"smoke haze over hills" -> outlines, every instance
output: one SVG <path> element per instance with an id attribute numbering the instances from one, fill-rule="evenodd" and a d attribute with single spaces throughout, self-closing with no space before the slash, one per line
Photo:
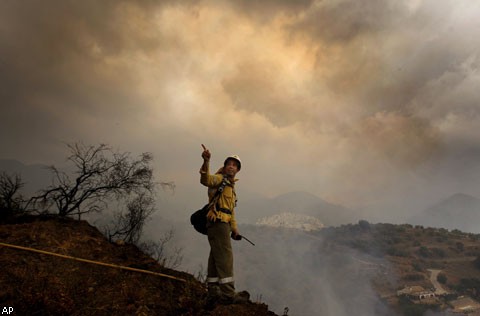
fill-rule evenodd
<path id="1" fill-rule="evenodd" d="M 479 167 L 478 104 L 480 4 L 470 1 L 365 1 L 361 3 L 349 0 L 313 1 L 263 1 L 259 4 L 243 1 L 85 1 L 74 3 L 53 1 L 3 1 L 0 5 L 0 81 L 2 158 L 12 158 L 26 163 L 59 164 L 65 155 L 64 142 L 108 143 L 117 148 L 137 153 L 148 151 L 154 153 L 157 176 L 166 181 L 174 180 L 182 199 L 198 191 L 197 173 L 202 142 L 213 152 L 212 168 L 217 168 L 227 154 L 238 153 L 244 161 L 239 191 L 271 197 L 291 191 L 308 191 L 335 204 L 357 209 L 383 220 L 400 220 L 414 209 L 421 209 L 457 191 L 479 196 Z"/>
<path id="2" fill-rule="evenodd" d="M 452 230 L 456 229 L 461 231 L 479 234 L 480 230 L 478 223 L 480 222 L 480 199 L 465 194 L 457 193 L 439 202 L 413 217 L 408 221 L 412 223 L 424 225 L 430 227 L 440 227 Z"/>

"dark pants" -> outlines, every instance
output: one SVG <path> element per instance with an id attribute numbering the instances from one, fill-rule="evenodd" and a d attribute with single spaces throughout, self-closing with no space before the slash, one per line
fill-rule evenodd
<path id="1" fill-rule="evenodd" d="M 229 223 L 217 222 L 213 223 L 208 223 L 207 228 L 207 233 L 210 246 L 210 252 L 208 262 L 208 273 L 207 278 L 209 295 L 219 295 L 225 298 L 233 298 L 235 292 L 233 274 L 233 254 L 231 244 L 230 235 L 231 231 Z"/>

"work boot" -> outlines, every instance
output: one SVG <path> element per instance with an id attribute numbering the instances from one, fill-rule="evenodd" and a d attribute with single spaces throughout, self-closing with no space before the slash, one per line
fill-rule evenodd
<path id="1" fill-rule="evenodd" d="M 219 298 L 222 294 L 222 293 L 218 285 L 217 285 L 211 284 L 213 285 L 208 285 L 207 291 L 207 295 L 208 297 Z"/>
<path id="2" fill-rule="evenodd" d="M 223 295 L 218 299 L 217 303 L 223 305 L 228 305 L 233 304 L 234 297 L 226 296 L 227 295 Z"/>
<path id="3" fill-rule="evenodd" d="M 222 295 L 218 301 L 218 303 L 223 305 L 238 304 L 244 304 L 249 302 L 250 294 L 246 291 L 243 291 L 235 293 L 233 297 L 224 295 Z"/>
<path id="4" fill-rule="evenodd" d="M 209 311 L 212 311 L 215 307 L 215 306 L 218 302 L 218 300 L 213 298 L 214 297 L 207 297 L 206 303 L 205 305 L 205 309 Z"/>
<path id="5" fill-rule="evenodd" d="M 235 294 L 233 298 L 233 304 L 244 304 L 249 302 L 250 294 L 246 291 L 242 291 Z"/>
<path id="6" fill-rule="evenodd" d="M 214 287 L 209 287 L 208 290 L 205 309 L 206 308 L 208 310 L 213 310 L 216 304 L 219 303 L 219 302 L 221 298 L 221 293 L 219 288 L 217 287 L 219 286 L 212 286 Z"/>

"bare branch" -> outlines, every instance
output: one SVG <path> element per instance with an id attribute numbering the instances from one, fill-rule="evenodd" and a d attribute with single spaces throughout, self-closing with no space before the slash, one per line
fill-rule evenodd
<path id="1" fill-rule="evenodd" d="M 122 239 L 126 242 L 136 244 L 139 240 L 143 230 L 144 224 L 154 211 L 154 206 L 155 202 L 152 196 L 148 193 L 144 192 L 127 203 L 127 209 L 126 213 L 120 212 L 116 214 L 116 221 L 113 226 L 113 233 L 108 233 L 110 240 L 115 239 Z"/>
<path id="2" fill-rule="evenodd" d="M 183 260 L 183 248 L 175 247 L 170 245 L 174 237 L 174 233 L 173 228 L 165 233 L 157 242 L 151 241 L 144 242 L 138 246 L 140 249 L 160 263 L 161 265 L 165 267 L 174 269 L 179 267 Z"/>
<path id="3" fill-rule="evenodd" d="M 87 146 L 81 143 L 67 145 L 70 151 L 67 161 L 71 162 L 75 168 L 73 177 L 58 169 L 54 166 L 49 167 L 53 175 L 52 184 L 30 200 L 34 206 L 41 206 L 49 210 L 55 206 L 60 216 L 64 216 L 76 214 L 80 216 L 81 214 L 98 211 L 101 204 L 112 197 L 127 196 L 133 193 L 139 195 L 143 192 L 153 193 L 154 188 L 153 173 L 150 163 L 153 157 L 148 153 L 144 153 L 137 159 L 132 159 L 129 153 L 113 152 L 109 146 L 102 144 L 95 146 Z"/>
<path id="4" fill-rule="evenodd" d="M 17 193 L 24 185 L 19 174 L 10 175 L 4 172 L 0 172 L 0 217 L 6 217 L 18 212 L 23 211 L 24 207 L 21 205 L 25 203 L 24 202 L 22 197 Z"/>

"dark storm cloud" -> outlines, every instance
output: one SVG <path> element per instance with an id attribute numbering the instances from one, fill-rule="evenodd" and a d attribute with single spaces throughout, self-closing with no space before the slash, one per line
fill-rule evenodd
<path id="1" fill-rule="evenodd" d="M 2 112 L 0 120 L 0 140 L 4 148 L 35 148 L 29 151 L 8 151 L 28 156 L 30 152 L 41 154 L 45 142 L 117 140 L 130 146 L 142 143 L 147 146 L 159 140 L 173 142 L 179 150 L 210 138 L 222 150 L 235 152 L 227 136 L 218 136 L 215 127 L 225 130 L 227 135 L 237 135 L 237 145 L 254 159 L 258 153 L 265 160 L 273 159 L 271 173 L 299 166 L 314 166 L 318 175 L 311 177 L 311 169 L 298 171 L 298 178 L 321 179 L 315 187 L 321 196 L 327 189 L 330 196 L 348 196 L 342 191 L 345 186 L 338 178 L 347 177 L 353 192 L 368 174 L 375 174 L 375 184 L 363 187 L 374 197 L 377 188 L 383 189 L 406 170 L 410 171 L 458 150 L 452 142 L 476 148 L 480 142 L 474 131 L 478 129 L 479 39 L 480 22 L 478 5 L 468 1 L 359 1 L 347 0 L 311 1 L 106 1 L 0 1 L 0 93 Z M 180 154 L 157 149 L 163 161 L 175 160 Z M 296 153 L 279 157 L 277 153 L 292 143 Z M 452 171 L 462 167 L 452 157 L 447 161 Z M 274 180 L 279 187 L 267 190 L 288 190 L 289 184 Z M 387 167 L 382 174 L 375 173 L 380 166 Z M 200 135 L 196 129 L 199 125 L 204 134 Z"/>
<path id="2" fill-rule="evenodd" d="M 3 84 L 11 83 L 10 87 L 47 91 L 58 85 L 74 85 L 85 81 L 101 79 L 96 77 L 95 67 L 104 63 L 106 57 L 118 55 L 127 49 L 143 50 L 159 44 L 158 40 L 151 38 L 143 32 L 137 32 L 132 22 L 138 22 L 136 15 L 149 15 L 149 10 L 142 5 L 129 5 L 127 1 L 104 1 L 100 2 L 90 1 L 77 2 L 73 1 L 32 1 L 28 2 L 5 1 L 1 3 L 1 31 L 0 35 L 3 43 L 1 50 L 7 72 L 3 74 L 1 78 Z M 81 80 L 74 83 L 73 77 Z M 63 90 L 59 88 L 60 93 L 69 93 Z M 145 27 L 152 26 L 145 22 Z"/>
<path id="3" fill-rule="evenodd" d="M 135 106 L 143 100 L 135 91 L 136 81 L 135 73 L 127 63 L 115 61 L 118 57 L 127 52 L 133 56 L 136 52 L 146 53 L 161 44 L 163 39 L 155 37 L 156 33 L 147 31 L 154 28 L 152 17 L 154 10 L 159 5 L 154 1 L 100 1 L 1 1 L 0 6 L 0 68 L 0 97 L 2 101 L 2 141 L 8 142 L 10 146 L 28 146 L 28 142 L 39 143 L 46 139 L 81 138 L 82 132 L 85 128 L 96 129 L 95 125 L 88 126 L 92 117 L 97 117 L 97 121 L 107 117 L 122 120 L 125 115 L 135 115 L 142 112 Z"/>

